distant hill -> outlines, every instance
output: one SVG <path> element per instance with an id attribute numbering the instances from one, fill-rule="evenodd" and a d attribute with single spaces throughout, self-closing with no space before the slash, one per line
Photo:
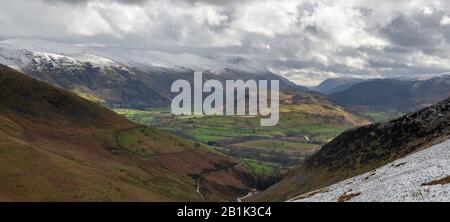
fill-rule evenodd
<path id="1" fill-rule="evenodd" d="M 231 201 L 248 192 L 253 182 L 245 168 L 236 161 L 216 153 L 208 147 L 173 135 L 164 131 L 140 126 L 131 122 L 107 109 L 73 94 L 36 80 L 0 64 L 0 201 L 200 201 L 204 200 Z M 216 180 L 217 175 L 223 176 L 223 180 Z"/>
<path id="2" fill-rule="evenodd" d="M 354 78 L 350 78 L 342 77 L 340 78 L 333 78 L 327 79 L 322 82 L 317 86 L 311 88 L 311 90 L 321 93 L 326 95 L 345 90 L 358 83 L 360 83 L 368 80 Z"/>
<path id="3" fill-rule="evenodd" d="M 329 97 L 335 100 L 338 104 L 357 111 L 372 110 L 380 111 L 393 110 L 404 112 L 411 112 L 430 105 L 442 100 L 450 96 L 450 76 L 444 76 L 423 80 L 380 79 L 372 80 L 358 83 L 344 90 L 330 94 Z"/>
<path id="4" fill-rule="evenodd" d="M 378 123 L 361 127 L 346 131 L 326 145 L 322 147 L 320 151 L 312 156 L 306 163 L 291 172 L 287 178 L 252 198 L 258 200 L 284 201 L 315 190 L 326 187 L 349 178 L 368 172 L 398 159 L 446 140 L 450 138 L 450 98 L 443 101 L 419 111 L 404 116 L 398 119 L 385 123 Z"/>
<path id="5" fill-rule="evenodd" d="M 140 109 L 169 106 L 173 96 L 170 92 L 171 85 L 175 80 L 184 79 L 192 82 L 194 71 L 204 71 L 204 79 L 216 79 L 222 81 L 229 79 L 241 79 L 246 80 L 251 79 L 280 80 L 280 89 L 307 91 L 307 89 L 297 85 L 284 78 L 269 71 L 259 64 L 249 59 L 237 56 L 201 56 L 190 54 L 172 54 L 158 51 L 84 46 L 78 46 L 53 42 L 31 39 L 13 39 L 0 41 L 0 63 L 21 71 L 30 76 L 75 93 L 82 97 L 114 108 L 118 107 Z"/>

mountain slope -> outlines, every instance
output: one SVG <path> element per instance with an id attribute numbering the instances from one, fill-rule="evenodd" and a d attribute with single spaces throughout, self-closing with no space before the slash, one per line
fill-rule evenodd
<path id="1" fill-rule="evenodd" d="M 257 63 L 241 57 L 223 56 L 200 56 L 189 54 L 171 54 L 157 51 L 99 47 L 80 46 L 37 40 L 15 39 L 0 41 L 0 63 L 4 64 L 24 72 L 28 75 L 73 92 L 83 97 L 93 101 L 105 104 L 111 107 L 121 107 L 142 109 L 147 108 L 169 106 L 173 95 L 169 92 L 171 85 L 175 80 L 184 79 L 192 82 L 194 71 L 204 71 L 204 79 L 215 79 L 222 81 L 229 79 L 241 79 L 245 80 L 252 79 L 280 80 L 280 89 L 291 90 L 307 90 L 267 70 Z"/>
<path id="2" fill-rule="evenodd" d="M 331 186 L 302 195 L 292 199 L 291 201 L 302 201 L 306 202 L 317 201 L 325 201 L 329 202 L 336 201 L 355 201 L 359 202 L 364 201 L 372 202 L 389 201 L 409 201 L 417 202 L 432 201 L 450 201 L 450 139 L 439 144 L 397 160 L 377 169 L 353 178 L 338 183 Z"/>
<path id="3" fill-rule="evenodd" d="M 437 78 L 412 80 L 410 79 L 381 79 L 371 80 L 355 84 L 347 89 L 330 94 L 330 98 L 334 99 L 338 104 L 347 107 L 360 111 L 370 110 L 381 111 L 385 111 L 394 110 L 404 112 L 410 112 L 436 103 L 450 96 L 450 77 L 448 76 L 435 77 Z"/>
<path id="4" fill-rule="evenodd" d="M 322 147 L 320 151 L 311 157 L 307 162 L 297 169 L 292 172 L 286 179 L 275 185 L 255 197 L 258 200 L 286 200 L 305 193 L 334 184 L 341 181 L 367 172 L 419 150 L 426 148 L 449 138 L 450 134 L 450 98 L 449 98 L 435 105 L 386 123 L 378 123 L 346 131 L 326 145 Z"/>
<path id="5" fill-rule="evenodd" d="M 130 122 L 105 108 L 45 83 L 34 80 L 0 64 L 0 201 L 175 201 L 202 201 L 204 196 L 208 200 L 232 200 L 248 191 L 251 182 L 244 168 L 235 161 L 220 155 L 212 153 L 209 148 L 159 130 L 143 127 Z M 199 182 L 198 178 L 206 172 L 216 172 L 225 173 L 227 179 L 220 181 L 206 177 Z M 199 185 L 202 196 L 196 190 Z"/>
<path id="6" fill-rule="evenodd" d="M 363 82 L 368 80 L 353 78 L 329 78 L 331 79 L 327 79 L 322 82 L 317 86 L 312 88 L 313 91 L 319 92 L 326 95 L 345 90 L 356 84 Z"/>

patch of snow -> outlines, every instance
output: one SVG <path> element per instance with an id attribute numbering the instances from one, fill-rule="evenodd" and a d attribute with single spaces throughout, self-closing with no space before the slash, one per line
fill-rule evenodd
<path id="1" fill-rule="evenodd" d="M 26 66 L 30 64 L 32 60 L 32 52 L 31 52 L 27 50 L 19 49 L 15 49 L 8 46 L 4 46 L 0 44 L 0 64 L 1 64 L 12 67 L 12 68 L 20 70 L 21 68 Z"/>
<path id="2" fill-rule="evenodd" d="M 343 194 L 352 196 L 348 201 L 361 202 L 399 202 L 397 201 L 406 202 L 412 201 L 416 202 L 435 201 L 450 201 L 450 184 L 424 185 L 424 184 L 442 179 L 450 176 L 450 139 L 439 144 L 397 160 L 384 166 L 370 172 L 346 180 L 318 191 L 314 191 L 292 199 L 291 201 L 308 202 L 333 202 L 338 200 Z"/>
<path id="3" fill-rule="evenodd" d="M 14 68 L 20 70 L 28 68 L 32 65 L 40 65 L 51 64 L 55 67 L 61 67 L 59 68 L 81 66 L 86 63 L 89 63 L 97 67 L 114 66 L 119 66 L 115 62 L 107 58 L 94 55 L 81 50 L 78 52 L 69 49 L 70 53 L 61 49 L 57 51 L 56 47 L 50 47 L 51 49 L 47 50 L 41 47 L 36 46 L 27 48 L 26 46 L 32 43 L 24 42 L 27 44 L 20 45 L 21 42 L 6 40 L 0 42 L 0 63 Z"/>

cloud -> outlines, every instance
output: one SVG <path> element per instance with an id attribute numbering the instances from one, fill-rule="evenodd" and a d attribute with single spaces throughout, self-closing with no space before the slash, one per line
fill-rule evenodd
<path id="1" fill-rule="evenodd" d="M 124 4 L 142 4 L 148 1 L 149 0 L 42 0 L 45 2 L 53 4 L 85 4 L 89 2 L 101 2 L 99 1 L 108 2 L 116 2 Z"/>
<path id="2" fill-rule="evenodd" d="M 440 21 L 440 24 L 443 26 L 450 25 L 450 16 L 449 18 L 446 14 L 445 17 L 444 15 Z"/>
<path id="3" fill-rule="evenodd" d="M 330 76 L 389 76 L 450 71 L 450 56 L 448 52 L 450 44 L 450 2 L 442 0 L 431 1 L 419 0 L 382 1 L 360 0 L 286 0 L 275 1 L 263 0 L 217 0 L 213 1 L 205 0 L 65 0 L 61 1 L 51 0 L 16 1 L 0 1 L 0 36 L 5 38 L 22 37 L 53 39 L 66 42 L 99 43 L 125 47 L 139 47 L 174 52 L 185 52 L 203 54 L 230 54 L 244 56 L 257 60 L 272 70 L 300 83 L 316 82 Z"/>

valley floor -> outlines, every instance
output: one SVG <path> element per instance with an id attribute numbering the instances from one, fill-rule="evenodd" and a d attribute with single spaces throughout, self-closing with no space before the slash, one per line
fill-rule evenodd
<path id="1" fill-rule="evenodd" d="M 263 190 L 282 179 L 290 168 L 300 164 L 308 157 L 315 153 L 321 146 L 334 138 L 347 129 L 355 126 L 352 122 L 369 123 L 361 117 L 354 116 L 339 108 L 335 108 L 335 114 L 329 114 L 330 107 L 326 108 L 316 105 L 306 104 L 288 105 L 284 104 L 282 108 L 283 114 L 280 118 L 280 123 L 275 127 L 261 127 L 259 118 L 249 118 L 233 116 L 173 116 L 168 108 L 158 108 L 146 110 L 120 109 L 113 109 L 118 113 L 137 123 L 162 129 L 182 137 L 193 140 L 201 144 L 206 144 L 217 149 L 218 151 L 239 161 L 245 166 L 256 179 L 256 189 Z M 320 112 L 324 115 L 315 115 Z"/>
<path id="2" fill-rule="evenodd" d="M 341 182 L 331 186 L 302 195 L 292 199 L 291 201 L 312 202 L 331 202 L 338 201 L 343 202 L 347 201 L 364 202 L 383 201 L 381 202 L 415 201 L 450 201 L 450 139 L 446 141 L 393 162 L 382 167 L 364 174 Z"/>

